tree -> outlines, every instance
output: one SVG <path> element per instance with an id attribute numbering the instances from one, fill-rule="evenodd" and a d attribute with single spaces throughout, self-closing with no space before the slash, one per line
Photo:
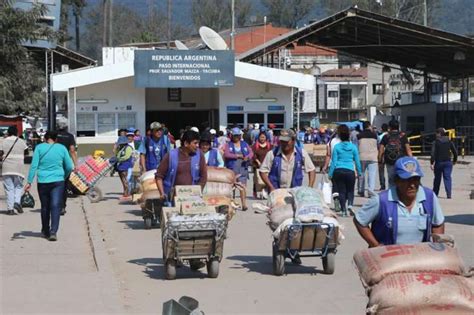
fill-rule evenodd
<path id="1" fill-rule="evenodd" d="M 267 11 L 267 16 L 270 22 L 275 25 L 290 28 L 296 28 L 299 22 L 303 19 L 314 9 L 315 5 L 315 1 L 311 0 L 262 0 L 262 3 L 265 7 Z"/>
<path id="2" fill-rule="evenodd" d="M 57 38 L 57 34 L 48 27 L 37 23 L 40 17 L 46 14 L 47 10 L 44 5 L 34 5 L 32 9 L 28 11 L 14 8 L 11 0 L 0 0 L 0 113 L 11 114 L 18 114 L 23 112 L 27 113 L 36 114 L 40 113 L 42 107 L 44 107 L 45 97 L 43 90 L 45 86 L 45 82 L 44 73 L 40 67 L 40 63 L 35 59 L 30 51 L 21 44 L 27 41 L 34 42 L 40 39 L 45 39 L 52 40 Z"/>
<path id="3" fill-rule="evenodd" d="M 200 26 L 206 26 L 218 31 L 231 28 L 231 22 L 232 18 L 231 13 L 231 0 L 197 0 L 192 2 L 192 17 L 193 23 L 197 30 Z M 240 27 L 244 26 L 248 23 L 251 11 L 252 11 L 252 3 L 248 0 L 235 0 L 235 21 L 236 27 Z"/>
<path id="4" fill-rule="evenodd" d="M 67 42 L 72 40 L 74 37 L 75 45 L 75 49 L 78 50 L 80 49 L 80 22 L 82 15 L 83 10 L 86 5 L 86 0 L 62 0 L 61 5 L 60 34 L 59 43 L 65 46 Z M 74 17 L 74 21 L 75 33 L 73 38 L 69 33 L 69 26 L 71 22 L 69 19 L 71 9 Z"/>

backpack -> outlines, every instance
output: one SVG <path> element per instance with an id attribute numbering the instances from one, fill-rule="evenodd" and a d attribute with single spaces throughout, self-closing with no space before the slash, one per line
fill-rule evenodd
<path id="1" fill-rule="evenodd" d="M 385 144 L 384 157 L 385 163 L 392 165 L 395 164 L 396 160 L 402 156 L 403 156 L 403 150 L 401 140 L 402 135 L 399 133 L 390 133 L 387 135 L 388 139 L 386 146 Z"/>

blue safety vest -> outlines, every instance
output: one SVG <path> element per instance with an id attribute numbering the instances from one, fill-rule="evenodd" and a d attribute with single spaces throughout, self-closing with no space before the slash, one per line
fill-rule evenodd
<path id="1" fill-rule="evenodd" d="M 171 189 L 175 186 L 175 182 L 178 168 L 179 149 L 174 149 L 170 151 L 169 162 L 167 173 L 163 181 L 165 195 L 169 196 Z M 199 183 L 200 177 L 200 166 L 201 152 L 199 149 L 191 158 L 191 168 L 192 184 L 195 185 Z"/>
<path id="2" fill-rule="evenodd" d="M 250 153 L 248 144 L 244 141 L 240 141 L 241 151 L 244 157 L 247 157 Z M 233 170 L 236 162 L 236 159 L 226 159 L 225 164 L 226 168 Z M 232 142 L 231 142 L 227 145 L 229 145 L 229 151 L 234 154 L 236 154 L 235 149 L 234 143 Z M 242 162 L 242 166 L 244 166 L 248 165 L 248 161 L 247 163 Z"/>
<path id="3" fill-rule="evenodd" d="M 379 214 L 376 220 L 371 225 L 371 229 L 377 241 L 385 245 L 393 245 L 397 243 L 398 223 L 398 201 L 392 201 L 388 199 L 389 190 L 379 192 Z M 431 232 L 433 213 L 434 194 L 432 190 L 422 186 L 419 186 L 424 189 L 425 195 L 425 200 L 421 203 L 427 215 L 427 228 L 424 233 L 423 242 L 429 242 L 431 237 Z"/>
<path id="4" fill-rule="evenodd" d="M 302 186 L 304 175 L 303 173 L 304 159 L 301 148 L 295 147 L 295 163 L 292 176 L 291 184 L 290 188 Z M 269 173 L 268 177 L 274 188 L 280 188 L 281 169 L 282 159 L 283 159 L 281 150 L 278 147 L 273 150 L 274 158 L 271 169 Z"/>
<path id="5" fill-rule="evenodd" d="M 160 163 L 163 158 L 169 151 L 170 146 L 167 145 L 166 136 L 162 136 L 157 143 L 150 137 L 145 137 L 145 151 L 146 149 L 145 158 L 145 166 L 147 171 L 157 169 Z"/>
<path id="6" fill-rule="evenodd" d="M 218 150 L 214 149 L 210 149 L 209 154 L 207 165 L 209 166 L 218 167 L 219 165 L 218 158 L 218 154 L 219 154 Z"/>

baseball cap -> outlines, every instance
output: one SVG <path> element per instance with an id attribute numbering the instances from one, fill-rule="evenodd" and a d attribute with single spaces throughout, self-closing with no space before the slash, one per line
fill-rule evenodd
<path id="1" fill-rule="evenodd" d="M 212 142 L 211 133 L 207 132 L 203 132 L 201 135 L 200 140 L 202 142 L 206 142 L 210 143 Z"/>
<path id="2" fill-rule="evenodd" d="M 127 144 L 128 142 L 128 140 L 126 136 L 120 136 L 117 141 L 118 146 L 119 145 L 123 144 Z"/>
<path id="3" fill-rule="evenodd" d="M 242 133 L 240 129 L 236 127 L 234 128 L 232 128 L 231 133 L 233 136 L 237 135 L 241 135 Z"/>
<path id="4" fill-rule="evenodd" d="M 195 132 L 199 133 L 199 129 L 197 127 L 193 127 L 189 129 L 192 131 L 196 131 Z"/>
<path id="5" fill-rule="evenodd" d="M 152 130 L 157 129 L 161 129 L 162 127 L 162 125 L 158 122 L 152 122 L 150 125 L 150 129 Z"/>
<path id="6" fill-rule="evenodd" d="M 255 123 L 254 125 L 254 129 L 258 130 L 260 127 L 259 123 Z"/>
<path id="7" fill-rule="evenodd" d="M 212 135 L 215 135 L 216 134 L 216 130 L 214 129 L 210 129 L 209 133 Z"/>
<path id="8" fill-rule="evenodd" d="M 288 141 L 296 139 L 296 135 L 294 131 L 291 129 L 285 129 L 280 132 L 280 135 L 279 140 L 282 141 L 288 142 Z"/>
<path id="9" fill-rule="evenodd" d="M 403 179 L 408 179 L 412 177 L 423 177 L 424 175 L 419 164 L 419 163 L 416 158 L 412 157 L 405 156 L 405 157 L 400 158 L 396 161 L 395 166 L 395 172 L 397 176 Z"/>

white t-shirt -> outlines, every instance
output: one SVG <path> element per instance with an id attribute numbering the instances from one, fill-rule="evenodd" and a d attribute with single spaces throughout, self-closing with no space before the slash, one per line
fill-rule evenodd
<path id="1" fill-rule="evenodd" d="M 16 175 L 20 176 L 24 178 L 26 176 L 22 173 L 24 161 L 24 151 L 28 148 L 25 141 L 19 137 L 15 145 L 14 144 L 17 138 L 16 136 L 9 136 L 3 140 L 0 144 L 0 151 L 3 151 L 3 155 L 2 157 L 3 161 L 2 170 L 2 175 Z M 7 158 L 6 156 L 12 146 L 14 146 Z"/>

